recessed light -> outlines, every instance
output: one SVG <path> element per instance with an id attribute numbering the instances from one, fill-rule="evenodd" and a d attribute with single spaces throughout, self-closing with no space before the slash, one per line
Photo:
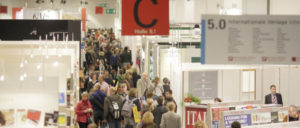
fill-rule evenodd
<path id="1" fill-rule="evenodd" d="M 4 75 L 1 75 L 0 80 L 3 81 L 4 81 Z"/>
<path id="2" fill-rule="evenodd" d="M 22 74 L 20 77 L 21 82 L 22 81 L 24 80 L 24 76 Z"/>
<path id="3" fill-rule="evenodd" d="M 20 65 L 20 68 L 23 68 L 24 66 L 24 64 L 22 62 Z"/>
<path id="4" fill-rule="evenodd" d="M 41 65 L 37 65 L 37 66 L 38 71 L 41 67 Z"/>
<path id="5" fill-rule="evenodd" d="M 38 79 L 40 82 L 43 81 L 43 77 L 41 76 L 40 75 Z"/>

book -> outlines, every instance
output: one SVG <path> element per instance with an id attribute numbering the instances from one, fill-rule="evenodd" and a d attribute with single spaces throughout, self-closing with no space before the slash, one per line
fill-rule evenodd
<path id="1" fill-rule="evenodd" d="M 2 120 L 5 120 L 5 122 L 0 121 L 2 122 L 0 122 L 0 126 L 9 126 L 7 127 L 12 126 L 15 124 L 15 113 L 14 109 L 3 109 L 5 110 L 0 110 L 0 118 L 5 118 Z"/>
<path id="2" fill-rule="evenodd" d="M 60 92 L 59 95 L 59 105 L 65 105 L 65 93 L 64 92 Z"/>
<path id="3" fill-rule="evenodd" d="M 56 124 L 56 126 L 57 126 L 59 114 L 59 111 L 54 111 L 53 116 L 54 114 L 53 121 L 54 119 L 54 124 Z"/>
<path id="4" fill-rule="evenodd" d="M 16 116 L 16 123 L 19 125 L 25 125 L 26 123 L 27 115 L 27 111 L 24 109 L 17 109 Z"/>
<path id="5" fill-rule="evenodd" d="M 40 120 L 41 115 L 41 111 L 29 109 L 27 113 L 27 119 L 31 120 L 34 124 L 34 125 L 38 125 Z"/>
<path id="6" fill-rule="evenodd" d="M 54 122 L 54 113 L 45 113 L 45 117 L 44 126 L 56 126 Z"/>
<path id="7" fill-rule="evenodd" d="M 58 121 L 58 125 L 61 126 L 66 126 L 66 115 L 63 113 L 59 113 Z"/>

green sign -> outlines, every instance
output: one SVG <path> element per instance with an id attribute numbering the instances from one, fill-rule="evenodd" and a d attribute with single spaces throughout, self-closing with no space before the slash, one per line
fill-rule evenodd
<path id="1" fill-rule="evenodd" d="M 116 9 L 106 9 L 106 14 L 116 14 Z"/>
<path id="2" fill-rule="evenodd" d="M 100 3 L 99 6 L 103 7 L 103 8 L 107 7 L 107 3 Z"/>

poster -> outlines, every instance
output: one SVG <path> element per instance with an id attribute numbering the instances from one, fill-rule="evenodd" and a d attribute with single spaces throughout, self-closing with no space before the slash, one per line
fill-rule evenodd
<path id="1" fill-rule="evenodd" d="M 212 117 L 213 121 L 217 121 L 220 120 L 220 116 L 222 111 L 227 111 L 230 109 L 228 108 L 212 108 Z"/>
<path id="2" fill-rule="evenodd" d="M 58 121 L 58 125 L 61 126 L 66 126 L 66 115 L 63 113 L 59 113 Z"/>
<path id="3" fill-rule="evenodd" d="M 300 33 L 300 16 L 276 15 L 258 15 L 236 16 L 212 15 L 203 15 L 202 18 L 201 59 L 201 64 L 280 64 L 295 65 L 300 64 L 300 42 L 299 44 L 300 37 L 298 33 Z"/>
<path id="4" fill-rule="evenodd" d="M 15 123 L 15 111 L 12 109 L 3 109 L 5 110 L 0 110 L 0 127 L 5 126 L 5 127 L 9 126 L 13 126 Z"/>
<path id="5" fill-rule="evenodd" d="M 16 116 L 16 123 L 19 125 L 25 125 L 26 124 L 27 114 L 27 110 L 23 109 L 17 109 Z"/>
<path id="6" fill-rule="evenodd" d="M 60 92 L 59 95 L 59 104 L 61 105 L 65 105 L 66 101 L 65 103 L 65 93 L 64 92 Z"/>
<path id="7" fill-rule="evenodd" d="M 251 118 L 250 114 L 245 114 L 243 115 L 233 115 L 225 116 L 224 119 L 225 128 L 231 128 L 231 124 L 235 121 L 236 121 L 240 122 L 242 126 L 250 126 L 251 124 Z"/>
<path id="8" fill-rule="evenodd" d="M 27 113 L 27 119 L 29 119 L 34 125 L 38 125 L 40 120 L 41 115 L 41 111 L 29 109 Z"/>
<path id="9" fill-rule="evenodd" d="M 185 107 L 185 128 L 193 128 L 194 124 L 198 121 L 201 120 L 206 121 L 205 116 L 206 118 L 206 110 L 207 112 L 206 108 L 197 108 L 189 107 Z"/>
<path id="10" fill-rule="evenodd" d="M 57 126 L 55 122 L 54 124 L 54 114 L 52 113 L 45 113 L 44 127 L 45 126 Z"/>
<path id="11" fill-rule="evenodd" d="M 253 124 L 258 125 L 262 124 L 266 124 L 271 123 L 271 113 L 270 112 L 266 112 L 264 113 L 255 113 L 251 115 L 252 123 Z"/>
<path id="12" fill-rule="evenodd" d="M 195 97 L 199 97 L 202 100 L 212 100 L 216 97 L 218 96 L 218 71 L 196 71 L 194 72 L 189 72 L 189 93 L 193 94 Z"/>

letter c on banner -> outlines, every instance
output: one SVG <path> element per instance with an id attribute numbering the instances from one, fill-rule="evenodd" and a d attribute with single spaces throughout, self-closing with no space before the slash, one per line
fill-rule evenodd
<path id="1" fill-rule="evenodd" d="M 139 5 L 142 0 L 137 0 L 134 7 L 134 15 L 136 23 L 140 26 L 145 28 L 149 28 L 153 26 L 157 23 L 157 19 L 155 19 L 151 22 L 153 23 L 148 24 L 144 24 L 139 20 L 138 13 L 138 9 Z M 155 5 L 157 5 L 157 1 L 156 0 L 152 0 L 152 3 Z"/>

